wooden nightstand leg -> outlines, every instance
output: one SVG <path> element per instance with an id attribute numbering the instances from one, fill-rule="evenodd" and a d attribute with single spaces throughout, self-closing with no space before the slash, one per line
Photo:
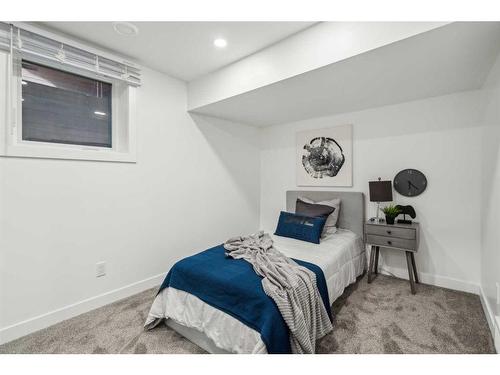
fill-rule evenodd
<path id="1" fill-rule="evenodd" d="M 372 272 L 374 263 L 375 253 L 376 252 L 375 248 L 376 248 L 375 246 L 371 246 L 370 257 L 368 269 L 368 283 L 371 283 L 372 281 Z"/>
<path id="2" fill-rule="evenodd" d="M 416 294 L 415 285 L 413 278 L 412 266 L 411 257 L 411 253 L 410 251 L 406 251 L 407 266 L 408 268 L 409 280 L 412 294 Z"/>
<path id="3" fill-rule="evenodd" d="M 378 274 L 378 270 L 379 254 L 380 248 L 378 245 L 376 248 L 375 258 L 375 262 L 374 271 L 372 271 L 376 274 Z"/>
<path id="4" fill-rule="evenodd" d="M 413 272 L 414 278 L 416 283 L 420 283 L 419 282 L 417 271 L 414 255 L 414 252 L 411 252 L 411 257 Z"/>

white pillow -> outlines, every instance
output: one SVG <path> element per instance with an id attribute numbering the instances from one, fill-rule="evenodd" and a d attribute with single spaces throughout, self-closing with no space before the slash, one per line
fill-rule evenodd
<path id="1" fill-rule="evenodd" d="M 327 205 L 328 206 L 336 208 L 328 217 L 322 232 L 322 238 L 332 234 L 336 233 L 337 229 L 337 223 L 339 215 L 340 209 L 341 199 L 337 198 L 330 200 L 320 201 L 316 202 L 310 199 L 303 197 L 297 197 L 301 200 L 306 203 L 313 204 Z"/>

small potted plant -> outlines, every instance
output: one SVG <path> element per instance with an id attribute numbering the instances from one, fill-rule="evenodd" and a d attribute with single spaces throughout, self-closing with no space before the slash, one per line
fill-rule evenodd
<path id="1" fill-rule="evenodd" d="M 393 225 L 395 221 L 395 219 L 400 213 L 400 209 L 393 205 L 389 205 L 380 210 L 385 214 L 385 217 L 387 224 Z"/>

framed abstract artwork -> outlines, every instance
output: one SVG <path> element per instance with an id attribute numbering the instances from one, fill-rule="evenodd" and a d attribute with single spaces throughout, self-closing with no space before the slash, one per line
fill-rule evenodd
<path id="1" fill-rule="evenodd" d="M 298 186 L 318 186 L 341 187 L 348 187 L 352 186 L 352 125 L 346 125 L 329 128 L 303 131 L 296 133 L 296 173 Z"/>

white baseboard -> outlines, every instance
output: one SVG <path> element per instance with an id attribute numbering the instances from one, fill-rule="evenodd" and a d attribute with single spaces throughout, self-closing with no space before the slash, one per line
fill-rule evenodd
<path id="1" fill-rule="evenodd" d="M 482 288 L 480 288 L 480 294 L 479 294 L 483 309 L 485 313 L 486 317 L 492 336 L 494 340 L 495 348 L 497 353 L 500 353 L 500 316 L 495 316 L 486 296 Z"/>
<path id="2" fill-rule="evenodd" d="M 497 354 L 500 354 L 500 316 L 496 316 L 496 322 L 494 336 L 494 341 L 495 347 Z"/>
<path id="3" fill-rule="evenodd" d="M 167 273 L 163 273 L 158 275 L 136 282 L 114 290 L 98 295 L 52 311 L 20 322 L 0 329 L 0 344 L 5 343 L 60 322 L 86 312 L 130 296 L 148 289 L 159 285 Z"/>
<path id="4" fill-rule="evenodd" d="M 419 280 L 423 283 L 450 289 L 472 293 L 479 294 L 480 288 L 478 284 L 471 282 L 452 278 L 448 277 L 430 274 L 426 273 L 418 272 Z M 390 267 L 386 265 L 380 265 L 379 272 L 383 274 L 393 276 L 404 279 L 408 279 L 408 272 L 406 268 L 404 269 L 400 268 Z"/>

